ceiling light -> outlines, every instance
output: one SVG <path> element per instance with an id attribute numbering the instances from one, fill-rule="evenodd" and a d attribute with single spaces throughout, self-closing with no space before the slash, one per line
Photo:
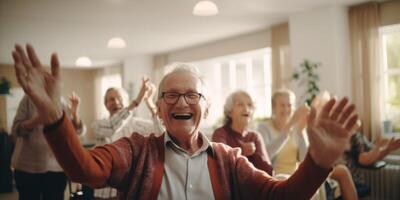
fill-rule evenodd
<path id="1" fill-rule="evenodd" d="M 217 5 L 213 2 L 208 0 L 201 0 L 203 1 L 199 1 L 194 7 L 193 10 L 193 14 L 199 16 L 212 16 L 218 14 L 218 9 Z"/>
<path id="2" fill-rule="evenodd" d="M 108 48 L 111 48 L 115 49 L 120 48 L 124 48 L 126 47 L 126 43 L 125 43 L 124 39 L 123 39 L 119 37 L 114 37 L 110 39 L 107 44 Z"/>
<path id="3" fill-rule="evenodd" d="M 76 66 L 85 67 L 90 67 L 92 64 L 91 60 L 90 59 L 90 58 L 83 56 L 84 57 L 79 57 L 76 61 L 76 63 L 75 61 Z"/>

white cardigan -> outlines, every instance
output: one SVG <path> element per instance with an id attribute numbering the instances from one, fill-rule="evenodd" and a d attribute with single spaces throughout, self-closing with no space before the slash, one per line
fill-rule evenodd
<path id="1" fill-rule="evenodd" d="M 269 155 L 273 164 L 277 156 L 281 150 L 288 140 L 288 135 L 290 134 L 293 138 L 297 145 L 299 150 L 298 155 L 298 161 L 303 161 L 307 152 L 308 144 L 308 139 L 305 130 L 300 130 L 296 127 L 293 128 L 289 134 L 278 133 L 275 128 L 273 128 L 272 122 L 271 118 L 266 121 L 264 121 L 259 124 L 257 129 L 261 134 L 264 140 L 268 155 Z M 303 131 L 300 134 L 299 131 Z"/>

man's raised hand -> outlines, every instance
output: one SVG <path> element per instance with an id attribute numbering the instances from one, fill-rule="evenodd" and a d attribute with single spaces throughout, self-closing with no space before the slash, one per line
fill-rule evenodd
<path id="1" fill-rule="evenodd" d="M 17 80 L 23 89 L 25 93 L 32 101 L 35 105 L 38 111 L 39 119 L 40 123 L 45 124 L 49 124 L 53 123 L 62 117 L 62 109 L 60 101 L 61 88 L 60 87 L 61 83 L 59 69 L 59 62 L 56 54 L 54 52 L 51 57 L 51 73 L 47 72 L 43 67 L 35 52 L 34 48 L 29 44 L 26 45 L 26 52 L 19 44 L 15 44 L 15 49 L 12 53 Z"/>

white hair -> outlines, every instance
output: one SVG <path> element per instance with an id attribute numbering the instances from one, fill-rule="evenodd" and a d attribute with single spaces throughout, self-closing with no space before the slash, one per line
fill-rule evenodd
<path id="1" fill-rule="evenodd" d="M 200 73 L 197 67 L 194 65 L 187 63 L 183 63 L 177 62 L 170 65 L 166 66 L 166 68 L 172 68 L 173 70 L 165 75 L 160 82 L 158 89 L 158 99 L 160 99 L 162 95 L 164 83 L 167 77 L 177 73 L 190 73 L 200 80 L 202 88 L 202 94 L 206 97 L 204 98 L 208 99 L 205 93 L 206 91 L 206 83 L 203 76 Z"/>
<path id="2" fill-rule="evenodd" d="M 255 104 L 255 103 L 249 93 L 243 90 L 237 90 L 229 95 L 226 99 L 224 106 L 224 124 L 231 124 L 232 122 L 232 120 L 230 116 L 229 116 L 233 109 L 234 104 L 234 100 L 236 96 L 241 94 L 246 96 L 250 99 L 253 104 Z"/>
<path id="3" fill-rule="evenodd" d="M 124 89 L 120 87 L 111 87 L 107 89 L 104 95 L 104 104 L 106 104 L 107 100 L 107 94 L 111 91 L 118 91 L 121 96 L 123 105 L 125 106 L 128 105 L 128 94 L 125 89 Z"/>

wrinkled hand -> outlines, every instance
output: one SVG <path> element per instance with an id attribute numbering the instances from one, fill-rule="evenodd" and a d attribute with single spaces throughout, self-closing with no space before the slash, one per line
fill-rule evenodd
<path id="1" fill-rule="evenodd" d="M 342 155 L 351 136 L 351 129 L 359 118 L 354 114 L 355 108 L 354 104 L 348 105 L 348 98 L 344 98 L 337 103 L 335 99 L 330 99 L 323 107 L 321 112 L 318 116 L 316 110 L 313 106 L 308 121 L 307 132 L 310 144 L 309 148 L 309 152 L 314 161 L 320 166 L 327 169 L 331 168 L 337 159 Z"/>
<path id="2" fill-rule="evenodd" d="M 145 92 L 144 99 L 147 100 L 152 100 L 154 96 L 155 95 L 157 90 L 155 85 L 153 83 L 149 82 L 147 84 L 147 91 Z"/>
<path id="3" fill-rule="evenodd" d="M 142 83 L 140 91 L 136 99 L 136 100 L 139 104 L 143 99 L 144 98 L 146 93 L 149 89 L 150 85 L 149 87 L 149 80 L 150 82 L 149 78 L 144 76 L 143 78 L 142 76 Z"/>
<path id="4" fill-rule="evenodd" d="M 305 104 L 298 107 L 298 108 L 293 115 L 291 120 L 293 124 L 297 124 L 299 129 L 303 129 L 306 125 L 307 123 L 307 119 L 310 112 L 310 107 Z"/>
<path id="5" fill-rule="evenodd" d="M 53 123 L 62 117 L 62 109 L 60 99 L 61 90 L 60 83 L 61 83 L 59 69 L 59 62 L 56 54 L 54 52 L 51 56 L 51 73 L 48 73 L 43 67 L 35 52 L 34 48 L 29 43 L 26 47 L 26 52 L 19 44 L 15 44 L 15 49 L 12 53 L 17 80 L 23 89 L 25 93 L 32 101 L 38 110 L 40 123 L 45 124 L 49 124 Z"/>
<path id="6" fill-rule="evenodd" d="M 69 97 L 69 102 L 70 100 L 69 106 L 69 110 L 70 108 L 71 113 L 73 116 L 77 116 L 78 111 L 79 109 L 80 101 L 80 97 L 74 92 L 72 92 Z"/>
<path id="7" fill-rule="evenodd" d="M 324 91 L 315 96 L 311 103 L 311 106 L 315 108 L 318 114 L 319 113 L 321 112 L 323 107 L 331 98 L 331 97 L 328 91 Z"/>
<path id="8" fill-rule="evenodd" d="M 157 110 L 156 106 L 153 101 L 154 97 L 154 96 L 156 93 L 156 87 L 153 83 L 149 82 L 148 83 L 148 89 L 145 93 L 145 97 L 144 97 L 146 104 L 146 105 L 154 118 L 157 114 Z"/>
<path id="9" fill-rule="evenodd" d="M 379 149 L 387 145 L 389 141 L 390 140 L 384 139 L 383 139 L 380 137 L 379 137 L 374 141 L 374 145 Z"/>
<path id="10" fill-rule="evenodd" d="M 396 139 L 396 141 L 393 137 L 388 143 L 386 147 L 386 148 L 389 152 L 394 151 L 398 149 L 400 149 L 400 139 Z"/>
<path id="11" fill-rule="evenodd" d="M 241 145 L 242 153 L 244 156 L 250 156 L 254 154 L 256 150 L 256 146 L 255 146 L 254 142 L 247 142 L 245 143 L 244 143 Z"/>

